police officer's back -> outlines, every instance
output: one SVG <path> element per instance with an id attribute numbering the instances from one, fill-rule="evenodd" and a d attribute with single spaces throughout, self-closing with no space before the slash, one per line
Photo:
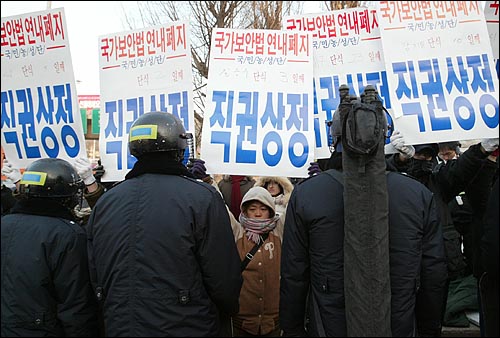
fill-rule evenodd
<path id="1" fill-rule="evenodd" d="M 345 336 L 349 335 L 348 324 L 348 304 L 346 295 L 356 281 L 346 279 L 346 229 L 345 186 L 343 170 L 343 152 L 340 134 L 335 134 L 335 128 L 331 128 L 335 149 L 329 161 L 329 170 L 304 180 L 295 187 L 288 205 L 284 233 L 281 269 L 280 298 L 280 322 L 285 336 Z M 442 314 L 444 310 L 445 288 L 447 275 L 443 240 L 433 195 L 424 185 L 409 177 L 390 171 L 384 178 L 387 184 L 388 206 L 390 281 L 390 330 L 393 336 L 440 336 Z M 353 312 L 356 318 L 366 309 L 354 308 Z M 361 238 L 373 235 L 368 232 L 356 234 Z M 336 111 L 332 121 L 340 120 Z M 371 290 L 373 285 L 365 284 L 366 290 Z M 305 325 L 302 320 L 307 317 Z"/>
<path id="2" fill-rule="evenodd" d="M 151 112 L 140 116 L 131 127 L 129 137 L 129 152 L 138 159 L 124 181 L 105 193 L 94 207 L 88 223 L 91 269 L 95 277 L 95 288 L 101 299 L 107 336 L 214 336 L 219 334 L 220 326 L 218 320 L 220 313 L 232 314 L 238 310 L 238 299 L 241 283 L 240 262 L 226 209 L 221 196 L 212 186 L 192 178 L 182 162 L 186 145 L 185 131 L 181 120 L 169 113 Z"/>
<path id="3" fill-rule="evenodd" d="M 97 336 L 97 306 L 90 282 L 86 249 L 87 241 L 86 235 L 82 228 L 76 223 L 71 210 L 76 204 L 76 194 L 81 185 L 81 180 L 74 168 L 66 161 L 59 159 L 41 159 L 32 163 L 23 174 L 19 187 L 19 201 L 12 209 L 10 214 L 2 217 L 1 228 L 1 266 L 2 270 L 1 285 L 1 336 Z"/>

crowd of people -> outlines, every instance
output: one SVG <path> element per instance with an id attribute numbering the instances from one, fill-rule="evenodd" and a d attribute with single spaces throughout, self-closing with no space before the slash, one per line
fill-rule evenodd
<path id="1" fill-rule="evenodd" d="M 170 113 L 150 112 L 139 117 L 130 128 L 156 127 L 156 138 L 138 137 L 129 140 L 130 153 L 138 159 L 123 181 L 106 187 L 100 180 L 103 168 L 95 175 L 88 159 L 78 159 L 73 163 L 58 159 L 39 159 L 27 167 L 23 174 L 5 158 L 1 173 L 16 185 L 14 191 L 2 185 L 2 265 L 1 336 L 268 336 L 350 336 L 353 306 L 345 295 L 354 281 L 346 279 L 345 271 L 352 262 L 346 260 L 346 218 L 345 187 L 349 182 L 345 166 L 348 153 L 340 135 L 335 135 L 332 156 L 323 163 L 310 163 L 308 178 L 294 184 L 292 178 L 272 176 L 262 177 L 225 175 L 218 182 L 206 172 L 205 159 L 193 159 L 185 166 L 186 132 L 180 120 Z M 407 145 L 401 132 L 394 131 L 389 140 L 397 152 L 383 157 L 386 173 L 382 178 L 387 187 L 388 263 L 387 282 L 390 286 L 389 328 L 393 336 L 439 336 L 449 314 L 447 304 L 453 296 L 453 285 L 469 277 L 474 279 L 474 298 L 479 309 L 482 336 L 498 336 L 498 138 L 483 139 L 462 152 L 459 141 L 436 144 Z"/>

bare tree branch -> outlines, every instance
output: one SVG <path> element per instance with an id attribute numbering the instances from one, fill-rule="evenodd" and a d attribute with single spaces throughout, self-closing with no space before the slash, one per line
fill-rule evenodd
<path id="1" fill-rule="evenodd" d="M 212 30 L 216 28 L 269 29 L 279 30 L 282 26 L 282 20 L 284 16 L 298 14 L 303 11 L 303 2 L 299 1 L 138 1 L 135 3 L 137 10 L 125 15 L 127 24 L 130 29 L 159 25 L 167 22 L 183 20 L 189 21 L 191 28 L 191 49 L 193 76 L 193 82 L 195 89 L 194 97 L 196 126 L 196 132 L 201 131 L 201 125 L 205 110 L 206 100 L 205 89 L 208 78 Z M 325 1 L 326 10 L 332 10 L 357 6 L 358 1 Z M 195 137 L 199 141 L 201 137 Z"/>
<path id="2" fill-rule="evenodd" d="M 324 3 L 328 10 L 330 11 L 343 9 L 350 8 L 358 7 L 358 1 L 324 1 Z"/>

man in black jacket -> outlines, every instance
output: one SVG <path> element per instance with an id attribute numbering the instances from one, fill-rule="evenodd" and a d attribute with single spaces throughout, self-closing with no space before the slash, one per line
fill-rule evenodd
<path id="1" fill-rule="evenodd" d="M 66 161 L 59 159 L 41 159 L 32 163 L 24 173 L 19 183 L 19 200 L 8 215 L 2 217 L 1 228 L 1 245 L 2 249 L 1 264 L 2 273 L 1 282 L 1 336 L 26 336 L 92 337 L 97 335 L 97 303 L 90 282 L 87 253 L 87 240 L 85 232 L 76 222 L 71 210 L 76 204 L 76 193 L 82 187 L 80 179 L 75 169 Z"/>
<path id="2" fill-rule="evenodd" d="M 6 185 L 2 181 L 1 194 L 1 214 L 2 216 L 10 213 L 11 208 L 15 205 L 16 201 L 13 194 L 13 190 Z M 10 164 L 6 158 L 4 158 L 2 164 L 1 172 L 2 176 L 5 176 L 7 181 L 10 181 L 11 184 L 17 184 L 21 178 L 21 173 L 19 169 L 13 167 L 11 163 Z"/>
<path id="3" fill-rule="evenodd" d="M 487 337 L 498 337 L 499 333 L 499 230 L 500 226 L 499 221 L 499 180 L 497 176 L 489 197 L 484 216 L 484 221 L 482 225 L 482 231 L 480 243 L 480 259 L 484 272 L 480 278 L 480 293 L 482 308 L 482 312 L 484 323 L 484 335 Z"/>
<path id="4" fill-rule="evenodd" d="M 288 205 L 284 233 L 281 269 L 280 304 L 280 322 L 285 336 L 347 336 L 344 288 L 349 288 L 350 282 L 344 280 L 344 212 L 341 141 L 337 138 L 334 151 L 329 162 L 329 170 L 313 176 L 296 185 Z M 441 320 L 444 309 L 447 273 L 442 232 L 436 213 L 436 205 L 432 193 L 423 185 L 416 180 L 395 172 L 386 174 L 389 209 L 389 246 L 391 301 L 391 330 L 393 336 L 439 336 L 441 331 Z"/>
<path id="5" fill-rule="evenodd" d="M 463 191 L 466 193 L 471 209 L 471 220 L 473 260 L 472 268 L 474 276 L 479 280 L 484 271 L 480 259 L 480 244 L 482 233 L 482 222 L 489 194 L 497 169 L 496 161 L 498 150 L 499 138 L 494 138 L 483 139 L 480 143 L 472 145 L 457 158 L 441 163 L 434 167 L 430 165 L 434 158 L 421 159 L 414 156 L 422 153 L 421 149 L 425 149 L 427 145 L 406 146 L 399 149 L 395 144 L 394 146 L 400 152 L 389 157 L 389 163 L 399 171 L 415 176 L 431 190 L 435 196 L 439 215 L 443 228 L 443 234 L 445 242 L 445 249 L 450 280 L 462 278 L 466 272 L 466 263 L 460 247 L 459 234 L 455 227 L 449 207 L 450 201 Z M 482 322 L 482 312 L 480 311 L 480 322 Z"/>
<path id="6" fill-rule="evenodd" d="M 498 139 L 486 139 L 477 144 L 472 145 L 459 157 L 436 165 L 437 148 L 427 152 L 429 148 L 437 147 L 437 144 L 406 145 L 402 149 L 392 142 L 395 134 L 390 139 L 398 152 L 388 158 L 388 164 L 400 172 L 404 172 L 416 178 L 432 191 L 436 197 L 437 208 L 442 225 L 450 279 L 463 277 L 466 271 L 466 265 L 465 258 L 461 252 L 459 234 L 453 223 L 453 219 L 448 206 L 451 200 L 463 191 L 467 192 L 468 198 L 474 213 L 478 213 L 480 219 L 484 211 L 484 207 L 493 179 L 496 169 L 495 159 L 489 155 L 498 148 Z M 401 145 L 405 142 L 400 135 Z M 475 230 L 473 226 L 473 234 Z"/>
<path id="7" fill-rule="evenodd" d="M 221 318 L 236 313 L 239 308 L 239 294 L 242 282 L 239 257 L 234 240 L 228 214 L 222 196 L 211 186 L 192 177 L 182 162 L 187 143 L 185 130 L 180 119 L 169 113 L 159 112 L 150 112 L 139 117 L 131 127 L 129 135 L 129 152 L 138 159 L 133 168 L 126 176 L 125 180 L 101 196 L 94 207 L 87 226 L 89 237 L 89 255 L 94 286 L 102 306 L 106 336 L 158 337 L 163 336 L 221 336 Z"/>
<path id="8" fill-rule="evenodd" d="M 16 201 L 13 195 L 13 191 L 8 187 L 2 183 L 1 190 L 1 216 L 3 216 L 9 213 L 10 213 L 11 208 L 15 205 Z"/>

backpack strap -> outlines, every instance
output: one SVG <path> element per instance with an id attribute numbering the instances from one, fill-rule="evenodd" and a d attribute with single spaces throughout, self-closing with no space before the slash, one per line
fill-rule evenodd
<path id="1" fill-rule="evenodd" d="M 270 233 L 265 233 L 265 234 L 261 236 L 261 238 L 262 240 L 255 244 L 253 248 L 246 254 L 244 259 L 241 263 L 241 271 L 243 272 L 248 264 L 253 258 L 253 257 L 259 248 L 264 242 L 267 238 L 269 234 Z"/>

